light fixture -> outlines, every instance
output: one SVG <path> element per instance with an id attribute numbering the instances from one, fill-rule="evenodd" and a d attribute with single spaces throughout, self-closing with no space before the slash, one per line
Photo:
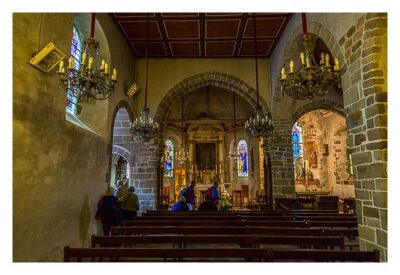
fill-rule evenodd
<path id="1" fill-rule="evenodd" d="M 264 114 L 261 107 L 259 103 L 258 78 L 258 63 L 257 58 L 256 31 L 256 22 L 255 13 L 253 13 L 253 20 L 254 42 L 255 66 L 256 82 L 257 104 L 256 108 L 252 116 L 245 123 L 245 131 L 247 135 L 255 137 L 263 137 L 267 138 L 272 135 L 274 128 L 272 124 L 272 118 L 270 113 Z"/>
<path id="2" fill-rule="evenodd" d="M 339 64 L 339 60 L 335 57 L 334 62 L 333 71 L 330 62 L 330 54 L 322 52 L 319 65 L 317 65 L 314 59 L 314 52 L 317 36 L 314 35 L 307 32 L 306 13 L 302 13 L 303 34 L 297 40 L 300 53 L 300 66 L 297 71 L 294 71 L 294 64 L 293 60 L 290 61 L 289 70 L 289 74 L 287 77 L 285 68 L 282 68 L 280 82 L 281 80 L 281 88 L 282 92 L 296 99 L 313 99 L 314 95 L 321 96 L 327 94 L 330 88 L 334 88 L 341 89 L 341 74 Z"/>
<path id="3" fill-rule="evenodd" d="M 233 91 L 233 118 L 234 136 L 233 145 L 229 153 L 229 158 L 234 161 L 239 160 L 240 158 L 240 154 L 238 153 L 236 141 L 237 141 L 236 134 L 236 105 L 235 94 Z"/>
<path id="4" fill-rule="evenodd" d="M 181 162 L 179 163 L 184 163 L 188 158 L 189 156 L 185 146 L 184 145 L 184 137 L 183 114 L 183 97 L 182 95 L 181 104 L 181 143 L 175 153 L 175 160 Z"/>
<path id="5" fill-rule="evenodd" d="M 63 61 L 60 62 L 59 67 L 58 74 L 61 87 L 67 91 L 71 95 L 81 100 L 87 100 L 90 98 L 101 100 L 106 99 L 112 94 L 117 80 L 117 72 L 114 67 L 112 75 L 110 75 L 109 66 L 103 59 L 99 70 L 97 67 L 97 56 L 99 52 L 99 42 L 94 39 L 95 19 L 95 13 L 92 13 L 91 18 L 91 27 L 90 38 L 84 40 L 82 52 L 83 52 L 79 67 L 75 64 L 73 56 L 69 58 L 68 66 L 65 70 Z"/>
<path id="6" fill-rule="evenodd" d="M 138 140 L 147 141 L 155 136 L 158 131 L 159 127 L 158 123 L 154 122 L 150 115 L 150 110 L 147 105 L 147 101 L 148 67 L 148 53 L 149 31 L 149 14 L 147 14 L 147 25 L 146 48 L 146 56 L 145 79 L 145 101 L 144 106 L 141 111 L 140 117 L 135 119 L 133 124 L 131 124 L 131 129 L 134 139 Z"/>

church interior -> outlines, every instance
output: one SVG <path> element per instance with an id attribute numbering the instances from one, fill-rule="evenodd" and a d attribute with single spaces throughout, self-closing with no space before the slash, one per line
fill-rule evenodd
<path id="1" fill-rule="evenodd" d="M 255 212 L 276 213 L 292 210 L 300 216 L 304 213 L 346 215 L 356 232 L 349 247 L 358 252 L 379 251 L 378 261 L 388 261 L 387 147 L 387 13 L 140 13 L 49 13 L 14 13 L 12 18 L 13 52 L 12 84 L 13 90 L 13 262 L 62 262 L 65 258 L 64 246 L 89 248 L 94 237 L 102 235 L 101 224 L 95 217 L 98 202 L 108 186 L 116 188 L 118 179 L 133 187 L 140 203 L 137 219 L 162 213 L 168 218 L 172 206 L 178 202 L 181 190 L 194 181 L 195 209 L 206 199 L 208 189 L 217 181 L 220 198 L 218 213 L 219 227 L 227 214 L 255 216 Z M 318 219 L 311 218 L 305 223 L 317 223 Z M 257 223 L 248 218 L 248 227 Z M 330 225 L 323 232 L 332 230 Z"/>

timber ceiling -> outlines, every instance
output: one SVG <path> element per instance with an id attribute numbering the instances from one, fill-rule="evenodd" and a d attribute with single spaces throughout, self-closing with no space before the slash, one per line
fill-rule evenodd
<path id="1" fill-rule="evenodd" d="M 253 14 L 249 13 L 149 13 L 149 35 L 148 56 L 160 58 L 164 57 L 171 58 L 200 57 L 213 58 L 254 57 Z M 273 50 L 283 30 L 291 16 L 291 13 L 256 13 L 257 55 L 261 57 L 270 57 Z M 126 39 L 136 57 L 145 57 L 146 43 L 146 35 L 147 13 L 113 13 L 112 16 Z"/>

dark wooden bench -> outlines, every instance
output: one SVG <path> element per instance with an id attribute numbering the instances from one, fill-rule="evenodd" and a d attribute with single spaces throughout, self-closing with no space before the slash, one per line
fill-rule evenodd
<path id="1" fill-rule="evenodd" d="M 301 250 L 276 250 L 272 251 L 272 257 L 273 261 L 278 262 L 379 262 L 379 250 L 367 251 L 356 251 L 334 250 L 313 250 L 303 249 Z"/>
<path id="2" fill-rule="evenodd" d="M 193 236 L 171 235 L 145 236 L 96 236 L 92 235 L 91 242 L 92 247 L 100 246 L 104 247 L 137 246 L 152 244 L 166 244 L 171 247 L 184 247 L 187 245 L 199 244 L 203 245 L 218 244 L 234 244 L 240 247 L 258 247 L 268 245 L 293 245 L 305 248 L 322 248 L 333 249 L 335 248 L 344 249 L 344 237 L 337 237 L 301 236 L 271 236 L 239 235 L 201 235 Z"/>
<path id="3" fill-rule="evenodd" d="M 349 228 L 358 226 L 357 221 L 311 221 L 307 220 L 301 221 L 285 220 L 287 221 L 265 220 L 248 220 L 250 221 L 242 220 L 229 221 L 209 220 L 188 220 L 185 219 L 181 220 L 142 220 L 128 221 L 125 226 L 222 226 L 257 226 L 280 227 L 331 227 L 329 228 L 338 227 L 345 227 Z"/>
<path id="4" fill-rule="evenodd" d="M 205 227 L 207 226 L 161 226 L 157 227 L 149 226 L 129 226 L 125 227 L 114 227 L 110 230 L 112 235 L 163 235 L 169 235 L 173 234 L 177 235 L 181 234 L 182 235 L 275 235 L 298 236 L 343 236 L 353 240 L 358 234 L 358 229 L 354 228 L 297 228 L 275 227 L 251 226 L 245 226 L 239 227 L 227 226 L 223 227 L 213 226 Z"/>
<path id="5" fill-rule="evenodd" d="M 68 262 L 74 259 L 79 262 L 85 259 L 92 261 L 113 261 L 111 262 L 121 261 L 177 261 L 204 261 L 269 261 L 271 253 L 269 249 L 255 248 L 212 248 L 214 249 L 206 248 L 161 248 L 119 248 L 113 247 L 101 248 L 97 247 L 87 248 L 71 248 L 67 245 L 64 249 L 64 262 Z"/>
<path id="6" fill-rule="evenodd" d="M 92 261 L 102 261 L 106 260 L 111 261 L 171 261 L 207 261 L 234 261 L 259 261 L 290 262 L 379 262 L 379 250 L 369 251 L 354 251 L 332 250 L 310 250 L 306 249 L 298 250 L 274 250 L 259 248 L 239 248 L 231 249 L 215 248 L 211 249 L 195 248 L 118 248 L 114 247 L 102 248 L 71 248 L 67 245 L 64 249 L 64 261 L 68 262 L 74 259 L 79 262 L 85 259 Z"/>

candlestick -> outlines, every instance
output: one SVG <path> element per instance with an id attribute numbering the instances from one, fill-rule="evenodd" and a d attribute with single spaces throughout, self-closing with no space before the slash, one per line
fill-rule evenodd
<path id="1" fill-rule="evenodd" d="M 282 68 L 281 73 L 281 79 L 285 79 L 285 76 L 284 78 L 285 74 L 285 68 Z"/>
<path id="2" fill-rule="evenodd" d="M 101 65 L 100 70 L 104 70 L 105 61 L 103 58 Z"/>
<path id="3" fill-rule="evenodd" d="M 304 54 L 302 51 L 300 54 L 301 64 L 304 65 L 305 63 L 305 59 Z"/>
<path id="4" fill-rule="evenodd" d="M 108 74 L 108 65 L 106 62 L 104 68 L 105 66 L 105 69 L 104 73 L 107 74 Z"/>
<path id="5" fill-rule="evenodd" d="M 82 60 L 81 64 L 83 64 L 84 65 L 86 61 L 86 55 L 85 51 L 82 55 Z"/>
<path id="6" fill-rule="evenodd" d="M 64 61 L 62 59 L 61 62 L 59 64 L 59 72 L 63 72 L 62 71 L 64 65 Z"/>
<path id="7" fill-rule="evenodd" d="M 68 69 L 72 69 L 73 67 L 73 61 L 74 61 L 72 57 L 70 57 L 69 60 Z"/>
<path id="8" fill-rule="evenodd" d="M 294 63 L 292 59 L 290 62 L 290 73 L 293 73 L 294 67 Z"/>
<path id="9" fill-rule="evenodd" d="M 89 60 L 88 65 L 88 69 L 91 69 L 92 68 L 93 58 L 94 57 L 90 57 Z"/>

